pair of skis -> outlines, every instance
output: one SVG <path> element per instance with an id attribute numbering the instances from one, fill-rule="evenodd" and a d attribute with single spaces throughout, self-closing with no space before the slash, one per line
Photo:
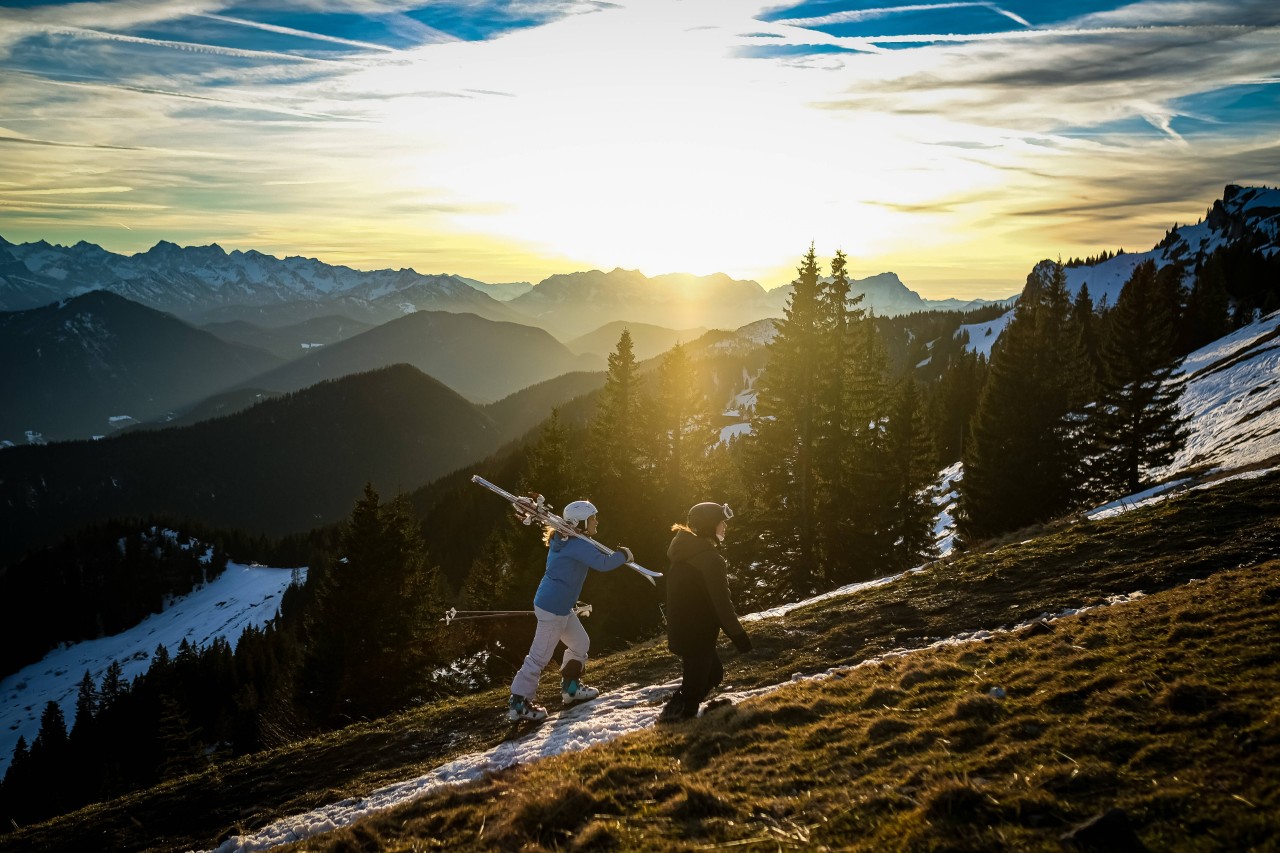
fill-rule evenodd
<path id="1" fill-rule="evenodd" d="M 582 539 L 604 554 L 611 556 L 615 551 L 580 532 L 560 516 L 554 513 L 542 495 L 519 496 L 505 490 L 477 475 L 473 475 L 472 481 L 493 492 L 511 503 L 519 520 L 526 525 L 532 525 L 535 521 L 542 526 L 546 526 L 567 537 L 574 537 Z M 652 584 L 656 586 L 656 578 L 661 577 L 661 573 L 647 569 L 634 562 L 628 562 L 624 564 L 643 576 Z"/>

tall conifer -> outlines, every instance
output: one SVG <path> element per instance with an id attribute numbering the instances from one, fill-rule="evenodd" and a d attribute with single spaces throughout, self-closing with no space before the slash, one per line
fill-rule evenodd
<path id="1" fill-rule="evenodd" d="M 1104 395 L 1095 418 L 1101 447 L 1101 471 L 1108 473 L 1104 484 L 1110 496 L 1138 492 L 1144 471 L 1169 463 L 1185 441 L 1185 419 L 1181 417 L 1178 402 L 1184 389 L 1182 382 L 1171 380 L 1181 360 L 1174 356 L 1176 328 L 1166 282 L 1162 281 L 1150 259 L 1137 266 L 1119 294 L 1103 349 L 1105 357 Z"/>
<path id="2" fill-rule="evenodd" d="M 818 561 L 815 501 L 818 484 L 815 450 L 818 437 L 816 419 L 821 406 L 819 378 L 826 366 L 820 272 L 812 244 L 797 272 L 783 319 L 777 323 L 777 332 L 769 347 L 770 360 L 761 377 L 755 425 L 759 427 L 743 459 L 760 486 L 752 495 L 752 518 L 759 533 L 762 549 L 764 581 L 780 591 L 802 594 L 813 592 L 823 573 Z"/>
<path id="3" fill-rule="evenodd" d="M 1011 319 L 993 349 L 989 376 L 973 419 L 971 437 L 964 456 L 965 472 L 961 485 L 960 530 L 966 538 L 984 538 L 1054 517 L 1076 506 L 1082 489 L 1085 441 L 1083 412 L 1090 401 L 1088 362 L 1078 329 L 1070 321 L 1071 307 L 1062 264 L 1044 260 L 1031 272 Z"/>

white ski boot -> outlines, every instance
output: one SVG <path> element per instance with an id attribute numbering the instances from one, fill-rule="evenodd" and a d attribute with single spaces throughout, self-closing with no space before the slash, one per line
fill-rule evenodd
<path id="1" fill-rule="evenodd" d="M 561 696 L 563 707 L 567 707 L 594 699 L 600 694 L 599 690 L 584 684 L 576 678 L 571 680 L 562 680 Z"/>
<path id="2" fill-rule="evenodd" d="M 512 694 L 509 701 L 507 715 L 507 719 L 512 722 L 516 722 L 524 720 L 531 721 L 541 721 L 546 719 L 548 715 L 547 710 L 541 706 L 524 697 Z"/>

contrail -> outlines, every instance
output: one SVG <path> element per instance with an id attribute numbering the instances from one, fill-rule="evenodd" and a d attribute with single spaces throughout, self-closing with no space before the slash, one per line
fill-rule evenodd
<path id="1" fill-rule="evenodd" d="M 396 48 L 374 43 L 359 41 L 302 30 L 222 15 L 209 13 L 198 13 L 200 17 L 280 34 L 295 36 L 308 39 L 328 42 L 366 49 L 395 53 L 401 52 Z"/>
<path id="2" fill-rule="evenodd" d="M 845 11 L 822 16 L 781 20 L 776 23 L 794 26 L 807 27 L 828 25 L 880 18 L 899 13 L 966 8 L 985 8 L 1007 17 L 1028 28 L 1034 26 L 1024 18 L 993 3 L 987 2 L 949 2 L 951 3 L 921 4 Z"/>

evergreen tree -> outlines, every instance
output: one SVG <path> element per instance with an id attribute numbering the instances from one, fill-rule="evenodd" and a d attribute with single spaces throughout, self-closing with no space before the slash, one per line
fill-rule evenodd
<path id="1" fill-rule="evenodd" d="M 99 695 L 100 699 L 99 706 L 100 711 L 105 711 L 115 705 L 129 690 L 129 686 L 124 677 L 122 665 L 116 660 L 112 660 L 105 671 Z"/>
<path id="2" fill-rule="evenodd" d="M 1104 472 L 1103 484 L 1109 496 L 1138 492 L 1144 471 L 1170 463 L 1185 441 L 1185 419 L 1181 417 L 1178 402 L 1185 387 L 1180 381 L 1170 381 L 1181 359 L 1174 357 L 1176 326 L 1167 290 L 1150 259 L 1138 265 L 1122 289 L 1112 314 L 1108 337 L 1104 343 L 1105 366 L 1104 395 L 1094 420 L 1100 449 L 1099 471 Z"/>
<path id="3" fill-rule="evenodd" d="M 609 496 L 619 496 L 645 486 L 652 480 L 652 461 L 649 452 L 649 409 L 644 392 L 644 382 L 637 368 L 632 338 L 628 330 L 624 328 L 614 351 L 609 355 L 606 379 L 591 426 L 591 454 L 593 486 Z"/>
<path id="4" fill-rule="evenodd" d="M 657 415 L 659 490 L 661 497 L 660 516 L 678 518 L 701 497 L 696 497 L 700 484 L 699 460 L 705 456 L 705 448 L 712 443 L 710 423 L 693 364 L 685 347 L 678 343 L 664 354 L 658 368 L 659 391 L 656 408 Z"/>
<path id="5" fill-rule="evenodd" d="M 1215 254 L 1196 274 L 1187 302 L 1187 307 L 1180 328 L 1175 353 L 1179 355 L 1185 355 L 1231 332 L 1230 299 L 1227 291 L 1225 268 L 1220 256 Z"/>
<path id="6" fill-rule="evenodd" d="M 768 348 L 770 360 L 760 379 L 755 434 L 742 459 L 748 470 L 747 480 L 759 484 L 749 495 L 752 527 L 759 532 L 761 581 L 778 592 L 802 595 L 815 591 L 824 571 L 818 564 L 816 502 L 818 473 L 815 455 L 818 438 L 816 419 L 821 406 L 819 379 L 826 365 L 820 273 L 812 244 L 797 272 L 783 317 Z"/>
<path id="7" fill-rule="evenodd" d="M 901 570 L 915 566 L 935 555 L 933 523 L 936 510 L 932 502 L 932 487 L 937 477 L 936 459 L 924 414 L 923 403 L 914 380 L 909 378 L 903 382 L 896 396 L 886 435 L 888 455 L 892 465 L 891 517 L 886 538 L 892 545 L 889 562 L 892 569 Z"/>
<path id="8" fill-rule="evenodd" d="M 64 715 L 57 702 L 49 701 L 42 711 L 39 730 L 30 748 L 28 782 L 30 794 L 29 804 L 33 810 L 32 816 L 42 817 L 59 813 L 68 803 L 69 792 L 64 783 L 69 761 L 68 734 Z"/>
<path id="9" fill-rule="evenodd" d="M 299 677 L 303 703 L 321 723 L 330 724 L 377 716 L 402 707 L 425 691 L 430 692 L 430 667 L 446 661 L 448 652 L 435 624 L 447 601 L 438 570 L 429 567 L 419 528 L 403 495 L 384 506 L 369 483 L 345 527 L 341 542 L 341 558 L 322 576 L 310 619 L 305 625 L 306 647 Z"/>
<path id="10" fill-rule="evenodd" d="M 830 550 L 831 581 L 839 583 L 868 579 L 887 572 L 893 564 L 895 512 L 894 503 L 900 487 L 893 464 L 888 434 L 891 416 L 891 396 L 888 381 L 888 360 L 885 347 L 875 324 L 865 319 L 851 325 L 850 361 L 845 371 L 845 415 L 840 422 L 840 430 L 849 437 L 846 454 L 845 488 L 842 493 L 831 495 L 832 505 L 825 514 L 840 519 L 834 535 L 826 537 Z"/>
<path id="11" fill-rule="evenodd" d="M 1099 330 L 1097 326 L 1093 300 L 1090 295 L 1087 282 L 1081 284 L 1081 286 L 1072 305 L 1071 322 L 1078 331 L 1080 340 L 1091 368 L 1090 383 L 1095 384 L 1101 375 L 1102 361 Z"/>
<path id="12" fill-rule="evenodd" d="M 31 789 L 32 770 L 29 750 L 25 736 L 19 735 L 9 766 L 0 785 L 0 819 L 17 820 L 25 821 L 30 812 L 32 801 L 36 796 Z"/>
<path id="13" fill-rule="evenodd" d="M 599 509 L 598 541 L 609 545 L 626 544 L 641 561 L 666 553 L 660 502 L 652 499 L 657 490 L 658 461 L 662 455 L 662 443 L 653 413 L 654 406 L 636 363 L 630 333 L 625 328 L 608 360 L 608 372 L 589 429 L 590 441 L 586 459 L 585 492 L 565 501 L 581 497 L 592 501 Z M 628 569 L 603 575 L 589 572 L 581 596 L 597 606 L 592 618 L 594 632 L 611 637 L 633 639 L 649 633 L 660 621 L 656 589 Z"/>
<path id="14" fill-rule="evenodd" d="M 180 702 L 169 696 L 162 696 L 161 711 L 156 736 L 161 755 L 160 776 L 166 779 L 192 772 L 206 763 L 202 749 Z"/>
<path id="15" fill-rule="evenodd" d="M 79 685 L 75 709 L 75 716 L 71 733 L 72 740 L 76 740 L 91 727 L 98 712 L 100 699 L 96 685 L 90 672 L 86 670 Z"/>
<path id="16" fill-rule="evenodd" d="M 986 380 L 988 364 L 983 355 L 963 349 L 946 368 L 930 391 L 928 405 L 933 441 L 940 463 L 944 467 L 960 460 L 968 437 L 968 431 Z"/>
<path id="17" fill-rule="evenodd" d="M 1074 507 L 1080 499 L 1084 478 L 1085 439 L 1082 414 L 1090 399 L 1088 379 L 1090 371 L 1078 329 L 1069 322 L 1071 305 L 1066 289 L 1063 266 L 1046 260 L 1031 272 L 1014 314 L 993 349 L 989 376 L 978 405 L 964 457 L 965 473 L 961 482 L 960 531 L 967 538 L 984 538 L 1050 519 Z"/>

